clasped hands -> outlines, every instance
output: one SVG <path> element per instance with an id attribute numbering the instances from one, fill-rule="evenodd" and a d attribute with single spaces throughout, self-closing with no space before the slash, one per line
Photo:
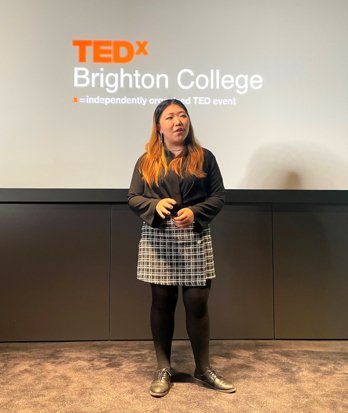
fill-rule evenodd
<path id="1" fill-rule="evenodd" d="M 174 224 L 179 228 L 186 228 L 190 226 L 194 221 L 194 215 L 193 211 L 189 208 L 186 207 L 179 210 L 176 215 L 173 219 Z M 164 219 L 171 214 L 171 211 L 176 203 L 175 199 L 169 198 L 164 198 L 157 203 L 156 210 L 157 212 L 162 219 Z"/>

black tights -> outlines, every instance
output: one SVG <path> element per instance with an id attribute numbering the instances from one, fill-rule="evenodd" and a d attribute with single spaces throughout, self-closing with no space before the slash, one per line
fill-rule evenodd
<path id="1" fill-rule="evenodd" d="M 183 298 L 186 314 L 186 325 L 187 331 L 191 344 L 197 370 L 200 372 L 209 366 L 209 325 L 208 300 L 211 284 L 209 279 L 206 286 L 200 287 L 183 287 Z M 170 366 L 172 341 L 175 323 L 174 318 L 178 295 L 178 286 L 168 286 L 151 284 L 152 292 L 151 322 L 151 326 L 158 366 L 159 369 Z"/>

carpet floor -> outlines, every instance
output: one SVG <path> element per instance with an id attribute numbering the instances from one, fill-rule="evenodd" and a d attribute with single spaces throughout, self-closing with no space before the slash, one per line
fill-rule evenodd
<path id="1" fill-rule="evenodd" d="M 152 398 L 147 391 L 152 378 L 155 361 L 152 342 L 146 341 L 69 342 L 47 343 L 0 343 L 0 413 L 126 413 L 130 412 L 187 413 L 221 413 L 234 412 L 239 413 L 286 412 L 321 413 L 348 412 L 348 341 L 303 341 L 233 340 L 228 341 L 211 341 L 211 359 L 213 367 L 224 376 L 234 382 L 238 392 L 231 394 L 220 393 L 195 383 L 192 376 L 194 367 L 191 349 L 188 341 L 175 341 L 173 347 L 173 366 L 178 373 L 169 394 L 162 398 Z"/>

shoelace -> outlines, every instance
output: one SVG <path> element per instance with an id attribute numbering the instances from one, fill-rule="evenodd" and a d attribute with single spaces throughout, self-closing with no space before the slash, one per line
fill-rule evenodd
<path id="1" fill-rule="evenodd" d="M 218 379 L 218 376 L 216 372 L 214 372 L 216 371 L 210 368 L 207 372 L 210 377 L 215 380 L 217 377 Z"/>
<path id="2" fill-rule="evenodd" d="M 170 373 L 168 369 L 167 368 L 163 368 L 165 369 L 162 369 L 156 372 L 156 380 L 163 381 L 161 380 L 166 379 L 166 375 L 170 376 Z"/>
<path id="3" fill-rule="evenodd" d="M 211 368 L 210 368 L 205 371 L 204 375 L 211 380 L 212 384 L 217 379 L 223 380 L 223 378 L 217 374 L 215 370 Z"/>

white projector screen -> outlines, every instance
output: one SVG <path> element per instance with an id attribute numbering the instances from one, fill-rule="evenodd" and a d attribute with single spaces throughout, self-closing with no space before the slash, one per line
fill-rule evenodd
<path id="1" fill-rule="evenodd" d="M 176 0 L 0 0 L 2 51 L 0 73 L 1 97 L 0 150 L 0 188 L 128 188 L 135 160 L 142 154 L 150 133 L 154 107 L 162 99 L 176 96 L 187 104 L 198 140 L 216 155 L 227 189 L 348 189 L 348 0 Z"/>

